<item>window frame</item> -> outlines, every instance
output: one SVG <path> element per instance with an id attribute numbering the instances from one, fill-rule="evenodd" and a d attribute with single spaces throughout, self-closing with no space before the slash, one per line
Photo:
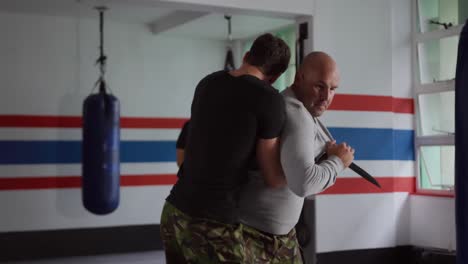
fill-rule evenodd
<path id="1" fill-rule="evenodd" d="M 415 127 L 414 140 L 415 165 L 416 169 L 416 194 L 435 196 L 447 196 L 452 197 L 455 195 L 454 190 L 455 186 L 449 190 L 437 190 L 425 188 L 421 188 L 420 157 L 420 148 L 424 146 L 434 146 L 455 145 L 455 134 L 424 136 L 419 136 L 417 131 L 420 123 L 419 104 L 419 95 L 439 93 L 450 91 L 455 91 L 455 80 L 447 80 L 424 84 L 421 83 L 419 52 L 419 44 L 432 40 L 438 40 L 449 37 L 460 36 L 464 24 L 454 26 L 447 29 L 442 29 L 426 32 L 421 32 L 419 26 L 421 22 L 419 12 L 420 0 L 412 0 L 412 30 L 411 45 L 412 57 L 413 93 L 415 113 L 414 122 Z"/>

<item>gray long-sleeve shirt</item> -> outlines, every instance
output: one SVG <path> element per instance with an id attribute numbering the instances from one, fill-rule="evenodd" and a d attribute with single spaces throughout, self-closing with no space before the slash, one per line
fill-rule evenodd
<path id="1" fill-rule="evenodd" d="M 281 162 L 288 185 L 282 188 L 272 189 L 265 186 L 263 179 L 258 171 L 249 172 L 249 181 L 242 191 L 240 199 L 240 219 L 242 223 L 268 233 L 280 235 L 289 233 L 298 221 L 305 197 L 317 194 L 335 183 L 337 174 L 345 169 L 341 159 L 336 156 L 332 156 L 318 164 L 315 163 L 315 158 L 325 151 L 325 145 L 328 140 L 325 129 L 317 118 L 312 117 L 300 101 L 295 96 L 293 91 L 289 88 L 283 92 L 286 106 L 286 123 L 281 138 Z"/>

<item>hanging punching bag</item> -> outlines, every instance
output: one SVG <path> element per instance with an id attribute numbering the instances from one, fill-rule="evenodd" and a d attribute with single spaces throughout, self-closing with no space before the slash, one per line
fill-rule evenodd
<path id="1" fill-rule="evenodd" d="M 83 203 L 86 209 L 95 214 L 107 214 L 112 212 L 117 208 L 119 203 L 120 177 L 120 156 L 119 152 L 120 136 L 120 109 L 118 99 L 114 96 L 107 93 L 105 89 L 105 83 L 103 80 L 100 84 L 99 93 L 88 96 L 84 102 L 83 109 L 83 125 L 82 166 L 82 193 Z"/>
<path id="2" fill-rule="evenodd" d="M 83 106 L 83 130 L 82 153 L 82 200 L 85 208 L 95 214 L 107 214 L 112 212 L 118 207 L 120 196 L 120 107 L 118 99 L 106 91 L 106 84 L 104 77 L 106 57 L 103 51 L 103 12 L 106 8 L 97 8 L 100 12 L 101 54 L 98 60 L 101 71 L 101 75 L 98 81 L 99 87 L 99 92 L 88 96 L 85 100 Z"/>

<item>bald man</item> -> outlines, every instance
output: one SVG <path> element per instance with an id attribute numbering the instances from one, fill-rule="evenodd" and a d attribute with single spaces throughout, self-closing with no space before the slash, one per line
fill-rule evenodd
<path id="1" fill-rule="evenodd" d="M 296 74 L 294 83 L 282 93 L 285 101 L 287 120 L 280 139 L 281 145 L 281 163 L 287 182 L 287 186 L 276 189 L 267 188 L 258 172 L 252 171 L 249 175 L 249 182 L 241 192 L 240 213 L 241 222 L 245 224 L 244 233 L 246 244 L 246 254 L 250 259 L 252 263 L 302 263 L 301 257 L 294 227 L 299 219 L 305 198 L 320 193 L 335 183 L 337 175 L 352 163 L 354 156 L 354 150 L 345 143 L 328 142 L 327 131 L 318 119 L 328 108 L 332 101 L 339 83 L 339 75 L 335 61 L 328 55 L 322 52 L 313 52 L 307 56 Z M 316 158 L 325 152 L 326 158 L 316 162 Z M 306 255 L 305 262 L 310 263 Z"/>

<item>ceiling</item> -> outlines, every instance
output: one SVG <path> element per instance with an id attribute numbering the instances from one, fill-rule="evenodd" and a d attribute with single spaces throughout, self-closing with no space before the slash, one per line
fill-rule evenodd
<path id="1" fill-rule="evenodd" d="M 106 1 L 70 0 L 0 0 L 0 10 L 10 12 L 16 12 L 38 14 L 57 16 L 76 16 L 94 18 L 92 17 L 97 17 L 97 11 L 93 8 L 102 4 L 108 6 L 109 9 L 106 13 L 106 18 L 122 22 L 131 23 L 147 23 L 165 16 L 176 10 L 165 8 L 159 8 L 144 6 L 133 6 L 117 2 L 110 4 Z"/>
<path id="2" fill-rule="evenodd" d="M 232 22 L 232 33 L 233 39 L 243 39 L 255 36 L 259 34 L 278 29 L 294 24 L 294 21 L 289 19 L 253 16 L 241 15 L 233 15 L 231 20 Z M 209 14 L 209 15 L 199 18 L 191 22 L 168 31 L 170 33 L 189 36 L 195 34 L 200 38 L 217 39 L 223 40 L 227 39 L 228 30 L 227 25 L 227 21 L 224 17 L 224 14 Z"/>
<path id="3" fill-rule="evenodd" d="M 90 18 L 95 18 L 98 14 L 93 8 L 98 5 L 105 5 L 110 8 L 106 13 L 106 19 L 112 20 L 125 23 L 137 23 L 145 26 L 151 23 L 157 22 L 179 10 L 166 7 L 159 7 L 154 5 L 130 5 L 126 2 L 115 0 L 0 0 L 0 12 L 14 12 L 58 16 L 75 16 Z M 166 31 L 165 34 L 170 34 L 209 39 L 223 40 L 227 38 L 227 22 L 223 14 L 215 13 L 211 13 L 181 24 Z M 294 20 L 290 19 L 252 15 L 232 15 L 232 21 L 233 39 L 245 39 L 266 32 L 294 24 Z"/>

